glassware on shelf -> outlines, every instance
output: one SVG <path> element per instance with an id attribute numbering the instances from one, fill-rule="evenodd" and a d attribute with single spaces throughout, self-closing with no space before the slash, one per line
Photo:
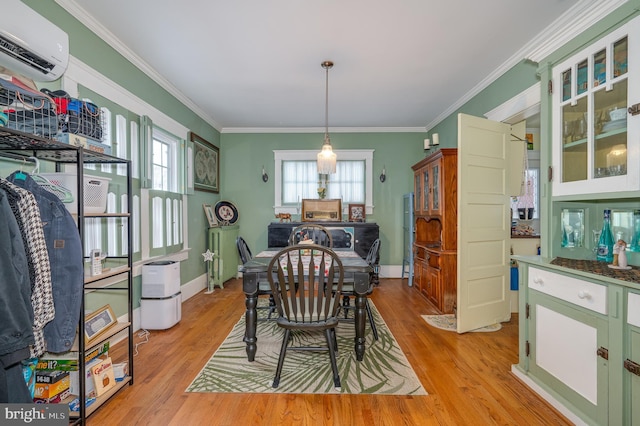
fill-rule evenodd
<path id="1" fill-rule="evenodd" d="M 612 232 L 611 227 L 611 210 L 605 208 L 604 214 L 602 231 L 599 238 L 598 245 L 597 255 L 596 260 L 600 261 L 604 261 L 610 264 L 613 260 L 613 249 L 614 241 Z"/>
<path id="2" fill-rule="evenodd" d="M 593 230 L 593 252 L 597 254 L 598 250 L 598 244 L 600 239 L 601 231 L 602 230 Z"/>
<path id="3" fill-rule="evenodd" d="M 584 244 L 584 209 L 562 209 L 561 215 L 562 237 L 562 247 L 570 248 L 577 247 L 582 247 Z"/>

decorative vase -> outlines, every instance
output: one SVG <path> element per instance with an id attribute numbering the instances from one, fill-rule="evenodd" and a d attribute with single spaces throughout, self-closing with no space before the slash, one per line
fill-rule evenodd
<path id="1" fill-rule="evenodd" d="M 324 187 L 319 187 L 317 191 L 318 195 L 320 199 L 324 199 L 326 196 L 326 188 Z"/>

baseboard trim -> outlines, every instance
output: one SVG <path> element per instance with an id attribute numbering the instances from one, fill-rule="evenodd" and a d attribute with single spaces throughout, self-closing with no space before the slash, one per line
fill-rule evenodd
<path id="1" fill-rule="evenodd" d="M 573 423 L 578 426 L 587 426 L 588 424 L 570 410 L 562 403 L 557 399 L 545 390 L 520 369 L 517 364 L 511 366 L 511 373 L 513 374 L 521 381 L 563 415 Z"/>

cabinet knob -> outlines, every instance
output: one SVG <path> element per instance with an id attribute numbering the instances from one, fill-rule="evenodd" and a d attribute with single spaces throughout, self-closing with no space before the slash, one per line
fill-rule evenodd
<path id="1" fill-rule="evenodd" d="M 544 280 L 540 277 L 534 277 L 533 279 L 533 283 L 535 284 L 542 285 L 540 286 L 544 285 Z"/>
<path id="2" fill-rule="evenodd" d="M 581 299 L 586 299 L 588 300 L 592 298 L 591 294 L 589 292 L 582 290 L 581 289 L 578 293 L 578 297 Z"/>

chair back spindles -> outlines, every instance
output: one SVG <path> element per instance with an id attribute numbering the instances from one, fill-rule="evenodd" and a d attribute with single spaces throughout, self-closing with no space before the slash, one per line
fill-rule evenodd
<path id="1" fill-rule="evenodd" d="M 277 325 L 285 329 L 278 364 L 272 386 L 278 388 L 287 350 L 328 350 L 332 369 L 334 386 L 340 388 L 340 379 L 336 360 L 337 342 L 335 327 L 339 324 L 337 316 L 344 277 L 344 268 L 336 253 L 330 248 L 315 244 L 296 244 L 280 250 L 271 260 L 267 269 L 269 282 L 278 313 Z M 302 330 L 308 332 L 323 332 L 325 336 L 326 346 L 293 346 L 290 336 L 293 330 Z"/>
<path id="2" fill-rule="evenodd" d="M 283 316 L 292 321 L 306 322 L 323 321 L 337 314 L 338 305 L 335 290 L 341 288 L 344 277 L 341 262 L 335 253 L 332 255 L 321 246 L 307 244 L 288 247 L 276 256 L 277 262 L 272 260 L 272 275 L 275 267 L 275 274 L 278 280 L 274 284 L 278 297 L 275 298 L 276 306 L 282 310 Z"/>
<path id="3" fill-rule="evenodd" d="M 248 262 L 248 261 L 252 259 L 252 254 L 250 249 L 248 245 L 245 240 L 241 237 L 239 236 L 236 241 L 236 244 L 239 255 L 241 260 L 243 264 Z"/>
<path id="4" fill-rule="evenodd" d="M 305 241 L 320 245 L 326 247 L 333 248 L 333 239 L 329 230 L 322 225 L 314 224 L 302 224 L 294 228 L 291 233 L 289 239 L 289 246 L 302 243 Z"/>

